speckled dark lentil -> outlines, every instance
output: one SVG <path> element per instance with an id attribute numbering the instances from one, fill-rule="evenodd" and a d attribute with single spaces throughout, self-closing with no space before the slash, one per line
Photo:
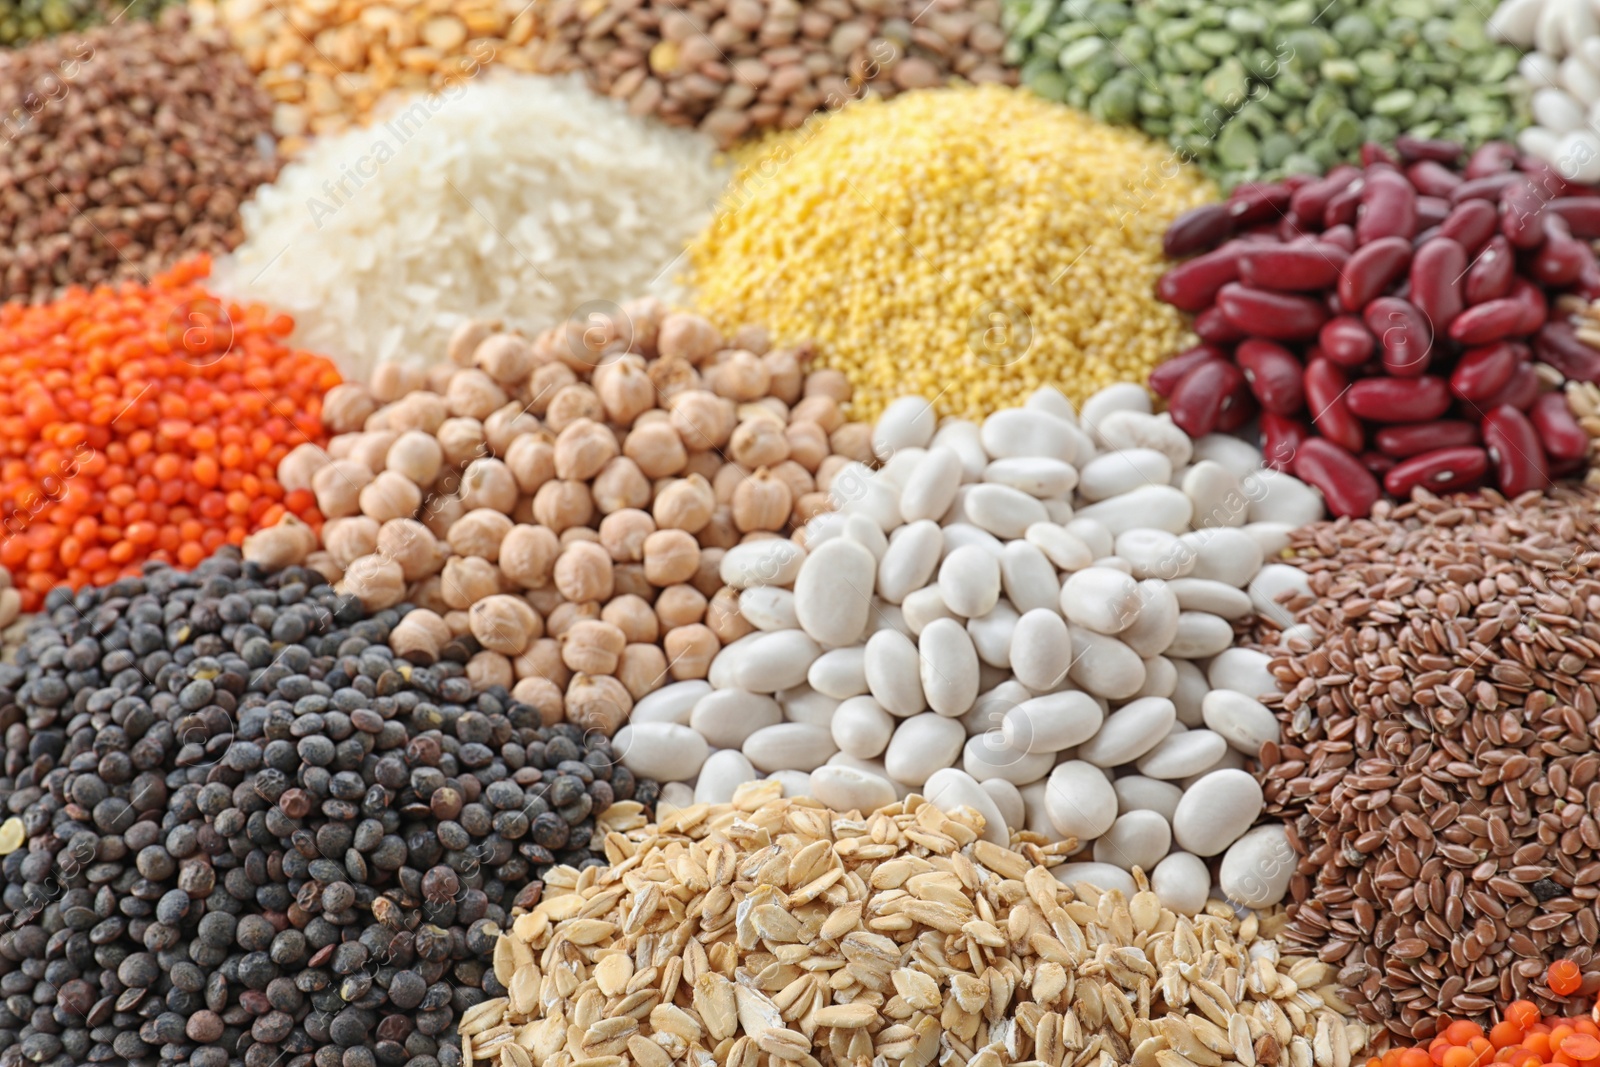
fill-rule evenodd
<path id="1" fill-rule="evenodd" d="M 497 689 L 473 695 L 459 655 L 424 669 L 397 662 L 383 642 L 406 606 L 365 617 L 359 605 L 300 568 L 264 576 L 227 549 L 189 575 L 158 567 L 100 590 L 56 591 L 12 664 L 0 665 L 0 807 L 24 821 L 28 840 L 0 864 L 0 1067 L 127 1064 L 131 1067 L 454 1067 L 461 1062 L 454 1021 L 483 997 L 501 995 L 488 956 L 513 903 L 536 901 L 542 872 L 551 863 L 600 864 L 592 816 L 620 798 L 653 805 L 659 789 L 614 765 L 608 744 L 565 725 L 540 729 L 538 715 Z"/>

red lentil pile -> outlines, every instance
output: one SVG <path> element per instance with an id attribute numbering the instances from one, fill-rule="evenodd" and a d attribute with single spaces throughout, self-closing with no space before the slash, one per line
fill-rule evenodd
<path id="1" fill-rule="evenodd" d="M 145 559 L 192 567 L 224 543 L 240 544 L 248 533 L 291 512 L 317 527 L 321 523 L 310 491 L 285 492 L 275 477 L 279 460 L 301 442 L 326 440 L 321 422 L 322 395 L 341 380 L 330 360 L 285 345 L 294 321 L 257 305 L 224 305 L 204 289 L 208 258 L 183 263 L 146 285 L 69 289 L 61 299 L 40 306 L 0 305 L 0 379 L 11 386 L 0 394 L 0 565 L 10 568 L 25 611 L 37 611 L 47 590 L 63 582 L 78 587 L 138 574 Z"/>

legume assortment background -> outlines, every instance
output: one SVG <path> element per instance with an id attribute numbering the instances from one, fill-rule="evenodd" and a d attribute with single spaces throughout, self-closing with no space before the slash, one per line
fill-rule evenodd
<path id="1" fill-rule="evenodd" d="M 1600 631 L 1600 264 L 1600 21 L 1585 0 L 1341 0 L 1333 5 L 1142 1 L 650 0 L 207 0 L 126 7 L 0 1 L 0 1067 L 471 1067 L 1109 1067 L 1600 1066 Z"/>

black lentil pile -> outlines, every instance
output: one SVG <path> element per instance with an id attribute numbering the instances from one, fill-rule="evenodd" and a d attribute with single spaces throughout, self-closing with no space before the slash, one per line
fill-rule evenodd
<path id="1" fill-rule="evenodd" d="M 0 895 L 0 1067 L 97 1063 L 207 1067 L 455 1067 L 461 1060 L 455 1021 L 467 1007 L 504 992 L 493 975 L 491 949 L 513 906 L 536 903 L 549 863 L 603 864 L 594 817 L 617 799 L 653 805 L 659 787 L 617 765 L 607 742 L 565 724 L 541 728 L 538 714 L 497 689 L 474 695 L 462 664 L 476 649 L 468 639 L 427 669 L 397 659 L 384 642 L 406 606 L 366 616 L 356 598 L 338 595 L 314 572 L 295 567 L 267 577 L 226 548 L 189 574 L 152 564 L 143 576 L 96 590 L 54 592 L 13 664 L 0 665 L 0 721 L 5 743 L 0 789 Z"/>

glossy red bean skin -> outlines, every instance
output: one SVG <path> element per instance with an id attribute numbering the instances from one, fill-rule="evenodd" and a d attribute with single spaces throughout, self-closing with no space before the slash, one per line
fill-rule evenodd
<path id="1" fill-rule="evenodd" d="M 1575 328 L 1569 323 L 1557 320 L 1548 322 L 1540 329 L 1535 339 L 1535 352 L 1540 360 L 1554 367 L 1569 379 L 1591 382 L 1600 381 L 1600 353 L 1577 338 Z"/>
<path id="2" fill-rule="evenodd" d="M 1464 306 L 1461 290 L 1461 279 L 1467 265 L 1467 256 L 1463 247 L 1449 237 L 1436 237 L 1420 247 L 1413 257 L 1409 273 L 1411 300 L 1428 318 L 1435 333 L 1445 332 Z"/>
<path id="3" fill-rule="evenodd" d="M 1222 345 L 1231 344 L 1245 338 L 1248 335 L 1227 321 L 1221 310 L 1213 306 L 1206 309 L 1197 315 L 1191 327 L 1201 340 L 1209 343 Z"/>
<path id="4" fill-rule="evenodd" d="M 1520 317 L 1514 332 L 1519 336 L 1535 334 L 1543 325 L 1548 317 L 1548 302 L 1541 288 L 1523 278 L 1516 278 L 1513 283 L 1511 291 L 1507 298 L 1520 308 Z"/>
<path id="5" fill-rule="evenodd" d="M 1303 442 L 1296 456 L 1292 471 L 1296 476 L 1320 490 L 1330 513 L 1336 517 L 1365 517 L 1381 495 L 1377 479 L 1353 454 L 1324 439 L 1313 438 Z"/>
<path id="6" fill-rule="evenodd" d="M 1498 343 L 1471 348 L 1464 352 L 1451 373 L 1450 386 L 1456 396 L 1469 401 L 1483 401 L 1493 396 L 1509 382 L 1518 365 L 1517 351 L 1509 342 Z"/>
<path id="7" fill-rule="evenodd" d="M 1546 206 L 1547 211 L 1561 218 L 1568 226 L 1573 237 L 1585 240 L 1600 238 L 1600 198 L 1585 197 L 1583 198 L 1560 198 L 1550 201 Z"/>
<path id="8" fill-rule="evenodd" d="M 1240 229 L 1277 219 L 1288 210 L 1292 193 L 1288 186 L 1280 182 L 1266 183 L 1245 182 L 1235 187 L 1227 203 L 1228 212 L 1236 229 Z"/>
<path id="9" fill-rule="evenodd" d="M 1514 146 L 1501 142 L 1490 142 L 1481 146 L 1471 154 L 1465 170 L 1465 175 L 1469 180 L 1512 170 L 1519 154 Z"/>
<path id="10" fill-rule="evenodd" d="M 1350 184 L 1361 177 L 1361 170 L 1348 164 L 1340 164 L 1329 171 L 1326 177 L 1314 180 L 1294 191 L 1290 200 L 1290 208 L 1298 218 L 1320 221 L 1329 202 L 1334 196 L 1348 188 Z"/>
<path id="11" fill-rule="evenodd" d="M 1260 409 L 1241 373 L 1235 386 L 1224 399 L 1216 425 L 1216 432 L 1231 433 L 1242 427 L 1259 413 Z"/>
<path id="12" fill-rule="evenodd" d="M 1233 234 L 1234 224 L 1226 204 L 1213 203 L 1199 206 L 1181 215 L 1170 224 L 1163 237 L 1163 252 L 1168 257 L 1174 259 L 1212 250 Z"/>
<path id="13" fill-rule="evenodd" d="M 1231 363 L 1223 360 L 1204 360 L 1189 371 L 1177 384 L 1169 397 L 1168 410 L 1174 423 L 1192 437 L 1207 434 L 1216 429 L 1226 401 L 1237 386 L 1243 383 L 1243 373 Z"/>
<path id="14" fill-rule="evenodd" d="M 1573 237 L 1564 222 L 1552 214 L 1545 219 L 1547 238 L 1527 264 L 1529 272 L 1540 284 L 1554 288 L 1563 288 L 1575 282 L 1587 265 L 1594 261 L 1594 253 L 1588 244 Z"/>
<path id="15" fill-rule="evenodd" d="M 1356 244 L 1354 231 L 1349 225 L 1340 225 L 1324 230 L 1319 237 L 1325 243 L 1335 245 L 1351 253 L 1355 252 Z"/>
<path id="16" fill-rule="evenodd" d="M 1589 452 L 1590 437 L 1577 421 L 1568 404 L 1564 391 L 1557 390 L 1540 396 L 1528 414 L 1547 455 L 1555 460 L 1566 461 L 1583 459 Z"/>
<path id="17" fill-rule="evenodd" d="M 1289 471 L 1301 444 L 1310 437 L 1311 431 L 1300 420 L 1264 411 L 1260 419 L 1260 445 L 1265 463 L 1274 470 Z"/>
<path id="18" fill-rule="evenodd" d="M 1397 459 L 1403 459 L 1439 448 L 1460 447 L 1477 444 L 1481 440 L 1477 424 L 1471 422 L 1447 420 L 1423 424 L 1387 426 L 1378 430 L 1374 439 L 1378 450 Z"/>
<path id="19" fill-rule="evenodd" d="M 1510 498 L 1532 490 L 1542 490 L 1549 484 L 1548 465 L 1536 431 L 1531 421 L 1520 411 L 1510 406 L 1502 405 L 1488 412 L 1484 417 L 1481 427 L 1485 448 L 1496 469 L 1496 480 L 1499 490 Z"/>
<path id="20" fill-rule="evenodd" d="M 1453 165 L 1459 161 L 1463 148 L 1459 142 L 1436 139 L 1420 139 L 1407 134 L 1400 134 L 1395 141 L 1395 150 L 1402 162 L 1411 163 L 1421 160 Z"/>
<path id="21" fill-rule="evenodd" d="M 1210 344 L 1203 343 L 1185 350 L 1156 366 L 1147 380 L 1148 387 L 1159 396 L 1170 397 L 1178 382 L 1199 364 L 1209 360 L 1224 361 L 1228 359 L 1228 351 Z"/>
<path id="22" fill-rule="evenodd" d="M 1385 164 L 1396 167 L 1400 161 L 1387 147 L 1376 142 L 1364 142 L 1360 149 L 1359 157 L 1363 165 L 1369 168 L 1379 164 Z"/>
<path id="23" fill-rule="evenodd" d="M 1528 154 L 1521 154 L 1517 160 L 1517 166 L 1522 172 L 1543 201 L 1548 202 L 1555 199 L 1572 197 L 1580 195 L 1586 187 L 1570 183 L 1553 167 L 1546 161 Z"/>
<path id="24" fill-rule="evenodd" d="M 1448 201 L 1438 197 L 1420 196 L 1417 201 L 1417 227 L 1420 232 L 1432 235 L 1431 231 L 1437 228 L 1449 215 L 1451 207 Z"/>
<path id="25" fill-rule="evenodd" d="M 1369 450 L 1360 454 L 1357 458 L 1363 467 L 1380 479 L 1391 469 L 1395 466 L 1397 461 L 1393 458 L 1378 452 Z"/>
<path id="26" fill-rule="evenodd" d="M 1405 175 L 1417 192 L 1424 196 L 1445 197 L 1465 180 L 1459 175 L 1436 161 L 1423 160 L 1410 164 L 1405 171 Z"/>
<path id="27" fill-rule="evenodd" d="M 1471 486 L 1485 475 L 1490 458 L 1482 447 L 1444 447 L 1420 454 L 1396 464 L 1384 476 L 1384 487 L 1392 496 L 1404 500 L 1419 486 L 1436 493 L 1453 491 Z"/>
<path id="28" fill-rule="evenodd" d="M 1359 247 L 1348 262 L 1338 284 L 1338 296 L 1344 308 L 1353 313 L 1361 311 L 1369 302 L 1385 292 L 1406 273 L 1412 260 L 1413 250 L 1410 242 L 1407 238 L 1389 237 Z"/>
<path id="29" fill-rule="evenodd" d="M 1303 369 L 1299 361 L 1283 346 L 1261 339 L 1252 339 L 1241 343 L 1235 351 L 1234 358 L 1254 396 L 1264 411 L 1281 415 L 1292 415 L 1300 410 L 1304 402 Z"/>
<path id="30" fill-rule="evenodd" d="M 1538 375 L 1530 365 L 1521 363 L 1508 382 L 1499 392 L 1489 399 L 1474 406 L 1483 412 L 1502 406 L 1507 406 L 1519 411 L 1527 412 L 1536 401 L 1540 390 Z"/>
<path id="31" fill-rule="evenodd" d="M 1429 364 L 1434 335 L 1426 318 L 1411 302 L 1397 297 L 1379 297 L 1368 304 L 1363 313 L 1363 319 L 1367 327 L 1378 339 L 1384 367 L 1391 375 L 1398 377 L 1416 377 L 1424 374 Z"/>
<path id="32" fill-rule="evenodd" d="M 1519 303 L 1508 298 L 1501 298 L 1473 306 L 1464 311 L 1454 320 L 1449 331 L 1450 337 L 1464 345 L 1473 346 L 1486 345 L 1509 337 L 1515 334 L 1524 314 L 1524 309 Z"/>
<path id="33" fill-rule="evenodd" d="M 1541 215 L 1546 201 L 1526 178 L 1520 178 L 1506 186 L 1501 195 L 1500 212 L 1500 230 L 1513 247 L 1526 250 L 1537 247 L 1545 238 Z"/>
<path id="34" fill-rule="evenodd" d="M 1362 192 L 1368 179 L 1363 177 L 1333 196 L 1324 209 L 1322 222 L 1325 230 L 1341 225 L 1354 225 L 1359 207 Z"/>
<path id="35" fill-rule="evenodd" d="M 1235 243 L 1196 257 L 1167 271 L 1157 282 L 1157 295 L 1164 301 L 1185 311 L 1198 312 L 1211 304 L 1222 287 L 1238 278 L 1240 260 L 1245 246 Z"/>
<path id="36" fill-rule="evenodd" d="M 1229 322 L 1255 336 L 1279 340 L 1303 340 L 1314 336 L 1329 315 L 1320 301 L 1308 297 L 1248 288 L 1236 282 L 1229 282 L 1217 292 L 1217 304 Z"/>
<path id="37" fill-rule="evenodd" d="M 1326 357 L 1340 366 L 1348 368 L 1360 367 L 1368 362 L 1376 348 L 1377 342 L 1360 318 L 1353 315 L 1341 315 L 1331 319 L 1320 329 L 1318 337 L 1319 346 Z"/>
<path id="38" fill-rule="evenodd" d="M 1470 199 L 1482 199 L 1497 203 L 1505 191 L 1513 184 L 1522 180 L 1520 175 L 1507 171 L 1473 178 L 1469 171 L 1466 181 L 1452 192 L 1449 198 L 1453 204 L 1458 204 Z"/>
<path id="39" fill-rule="evenodd" d="M 1409 379 L 1376 377 L 1357 380 L 1350 384 L 1345 399 L 1351 413 L 1364 420 L 1389 424 L 1426 422 L 1440 418 L 1449 408 L 1452 400 L 1449 387 L 1442 378 L 1427 375 Z"/>
<path id="40" fill-rule="evenodd" d="M 1486 200 L 1466 200 L 1452 208 L 1450 215 L 1440 224 L 1440 235 L 1451 238 L 1461 244 L 1469 256 L 1475 256 L 1496 232 L 1498 219 L 1494 205 Z"/>
<path id="41" fill-rule="evenodd" d="M 1363 428 L 1346 403 L 1345 394 L 1349 380 L 1342 369 L 1325 358 L 1308 361 L 1303 380 L 1306 399 L 1306 409 L 1316 430 L 1323 436 L 1352 452 L 1359 451 L 1365 442 Z"/>
<path id="42" fill-rule="evenodd" d="M 1402 176 L 1381 171 L 1373 174 L 1369 170 L 1360 200 L 1360 208 L 1354 225 L 1358 244 L 1364 245 L 1385 237 L 1398 237 L 1409 240 L 1417 230 L 1417 192 Z"/>
<path id="43" fill-rule="evenodd" d="M 1467 306 L 1474 306 L 1508 296 L 1515 277 L 1516 264 L 1511 246 L 1503 236 L 1496 234 L 1485 245 L 1472 262 L 1463 284 L 1463 295 Z"/>
<path id="44" fill-rule="evenodd" d="M 1272 247 L 1264 246 L 1251 249 L 1240 259 L 1240 281 L 1254 288 L 1281 291 L 1319 291 L 1334 285 L 1349 259 L 1349 253 L 1338 247 L 1317 242 Z"/>

